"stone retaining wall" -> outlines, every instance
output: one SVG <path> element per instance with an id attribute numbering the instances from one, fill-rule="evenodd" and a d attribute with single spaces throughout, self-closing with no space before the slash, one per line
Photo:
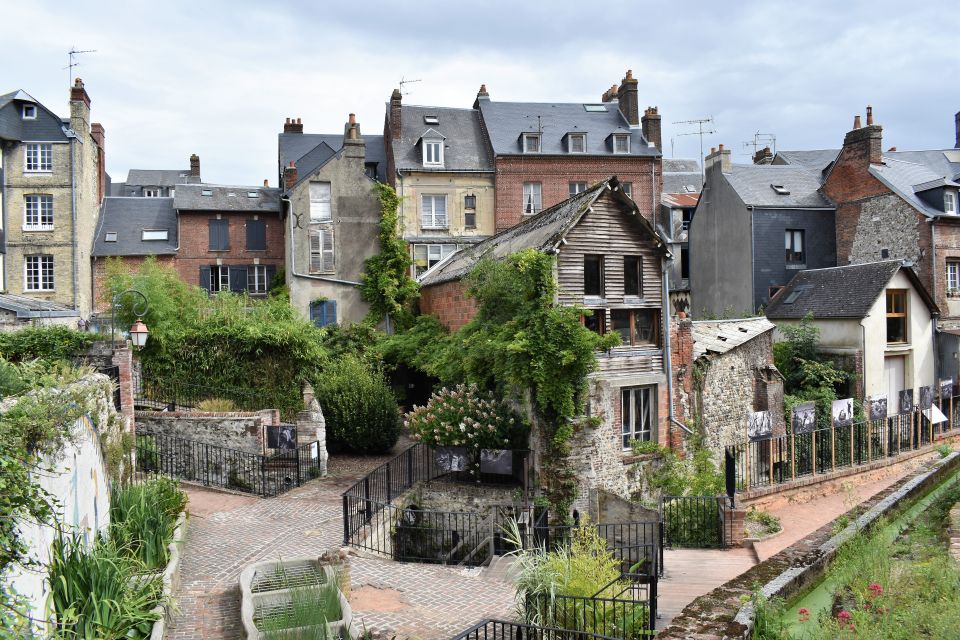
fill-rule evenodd
<path id="1" fill-rule="evenodd" d="M 265 454 L 265 426 L 279 424 L 279 413 L 273 409 L 257 412 L 164 412 L 142 411 L 136 412 L 137 433 L 175 437 L 206 444 L 256 454 Z"/>

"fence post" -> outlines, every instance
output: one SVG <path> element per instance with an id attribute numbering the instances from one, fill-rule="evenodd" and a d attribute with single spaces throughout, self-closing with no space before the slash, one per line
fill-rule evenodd
<path id="1" fill-rule="evenodd" d="M 811 451 L 812 471 L 812 475 L 815 476 L 817 475 L 817 466 L 816 443 L 816 428 L 811 433 Z"/>
<path id="2" fill-rule="evenodd" d="M 836 467 L 835 454 L 835 425 L 832 424 L 831 429 L 831 471 L 835 471 Z"/>
<path id="3" fill-rule="evenodd" d="M 372 511 L 370 503 L 370 497 L 369 476 L 364 476 L 364 489 L 365 507 L 368 523 L 372 518 Z"/>
<path id="4" fill-rule="evenodd" d="M 913 450 L 916 448 L 915 443 L 916 437 L 917 413 L 915 410 L 911 416 L 910 431 L 910 449 Z"/>
<path id="5" fill-rule="evenodd" d="M 348 503 L 349 499 L 345 493 L 342 497 L 343 521 L 344 545 L 349 545 L 350 539 L 350 524 Z"/>
<path id="6" fill-rule="evenodd" d="M 745 468 L 746 472 L 745 477 L 745 489 L 749 491 L 750 485 L 751 471 L 750 467 L 751 451 L 751 445 L 752 443 L 748 441 L 744 448 L 745 452 Z"/>
<path id="7" fill-rule="evenodd" d="M 854 445 L 856 430 L 856 423 L 852 422 L 849 428 L 850 440 L 850 468 L 854 467 Z"/>
<path id="8" fill-rule="evenodd" d="M 770 462 L 769 471 L 770 485 L 773 486 L 774 482 L 774 465 L 773 444 L 774 440 L 772 436 L 769 441 L 769 452 Z"/>
<path id="9" fill-rule="evenodd" d="M 407 450 L 407 479 L 406 488 L 408 489 L 412 487 L 414 483 L 413 478 L 414 478 L 413 465 L 413 451 L 414 447 L 410 446 Z"/>
<path id="10" fill-rule="evenodd" d="M 872 429 L 873 425 L 872 421 L 868 420 L 866 421 L 867 433 L 867 442 L 868 464 L 872 463 Z"/>
<path id="11" fill-rule="evenodd" d="M 386 503 L 388 504 L 392 503 L 392 459 L 386 463 Z"/>
<path id="12" fill-rule="evenodd" d="M 791 457 L 791 480 L 795 480 L 796 475 L 795 472 L 795 436 L 791 427 L 790 439 Z"/>

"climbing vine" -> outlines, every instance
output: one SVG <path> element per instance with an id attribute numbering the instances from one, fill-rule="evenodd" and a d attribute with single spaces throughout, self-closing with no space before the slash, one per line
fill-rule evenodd
<path id="1" fill-rule="evenodd" d="M 375 323 L 387 316 L 391 316 L 399 326 L 407 326 L 412 319 L 410 304 L 418 295 L 418 285 L 410 276 L 411 260 L 405 243 L 397 236 L 398 218 L 398 210 L 401 199 L 391 186 L 376 182 L 375 185 L 381 208 L 380 226 L 378 235 L 380 250 L 378 254 L 366 260 L 364 273 L 361 277 L 361 296 L 372 306 L 367 319 Z"/>

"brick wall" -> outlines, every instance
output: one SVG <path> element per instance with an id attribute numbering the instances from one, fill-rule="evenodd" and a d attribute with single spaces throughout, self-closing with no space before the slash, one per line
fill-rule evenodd
<path id="1" fill-rule="evenodd" d="M 243 266 L 254 264 L 283 266 L 285 250 L 284 229 L 278 215 L 258 213 L 234 213 L 222 214 L 222 219 L 228 220 L 229 251 L 209 251 L 209 220 L 217 218 L 216 212 L 180 212 L 179 218 L 179 232 L 180 248 L 175 265 L 182 279 L 190 284 L 199 285 L 200 267 L 217 264 Z M 246 246 L 246 221 L 255 219 L 266 220 L 266 251 L 247 251 Z"/>
<path id="2" fill-rule="evenodd" d="M 107 258 L 94 258 L 93 263 L 93 309 L 98 313 L 110 313 L 110 297 L 107 284 Z M 143 256 L 130 256 L 118 258 L 130 273 L 137 273 L 147 257 Z M 157 263 L 170 266 L 174 264 L 174 256 L 155 256 Z"/>
<path id="3" fill-rule="evenodd" d="M 467 295 L 464 284 L 460 280 L 456 280 L 427 287 L 421 290 L 420 301 L 420 309 L 422 313 L 436 316 L 444 327 L 451 331 L 456 331 L 470 321 L 476 313 L 476 301 Z"/>
<path id="4" fill-rule="evenodd" d="M 542 204 L 544 209 L 569 199 L 569 182 L 586 182 L 588 186 L 614 175 L 622 182 L 630 182 L 633 196 L 642 213 L 648 220 L 653 221 L 662 186 L 661 163 L 660 158 L 587 156 L 572 158 L 562 157 L 500 156 L 495 160 L 496 176 L 496 199 L 495 218 L 497 232 L 509 228 L 519 223 L 523 217 L 523 182 L 540 182 L 542 186 Z M 653 171 L 655 184 L 651 186 L 651 171 Z"/>

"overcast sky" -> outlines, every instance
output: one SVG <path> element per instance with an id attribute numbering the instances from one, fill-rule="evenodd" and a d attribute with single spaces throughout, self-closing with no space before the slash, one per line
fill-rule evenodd
<path id="1" fill-rule="evenodd" d="M 960 52 L 954 30 L 956 2 L 625 2 L 542 2 L 457 1 L 265 2 L 198 0 L 190 2 L 5 2 L 0 14 L 7 27 L 0 41 L 0 93 L 22 88 L 57 113 L 67 116 L 68 52 L 72 47 L 97 51 L 80 55 L 73 75 L 82 77 L 92 99 L 93 119 L 105 125 L 108 172 L 120 182 L 130 168 L 187 168 L 190 153 L 200 155 L 204 181 L 234 184 L 276 183 L 277 136 L 285 117 L 301 117 L 307 133 L 340 133 L 349 112 L 356 112 L 363 134 L 382 134 L 385 101 L 402 78 L 420 80 L 404 86 L 406 103 L 470 108 L 481 83 L 486 83 L 492 100 L 593 102 L 629 68 L 639 80 L 640 106 L 657 105 L 663 117 L 665 156 L 696 158 L 700 150 L 694 126 L 672 123 L 712 116 L 714 134 L 704 138 L 704 148 L 722 143 L 735 151 L 735 161 L 746 162 L 753 150 L 744 146 L 757 132 L 775 134 L 778 149 L 838 148 L 855 115 L 872 103 L 877 122 L 884 126 L 884 146 L 902 149 L 954 147 L 954 113 L 960 110 Z"/>

